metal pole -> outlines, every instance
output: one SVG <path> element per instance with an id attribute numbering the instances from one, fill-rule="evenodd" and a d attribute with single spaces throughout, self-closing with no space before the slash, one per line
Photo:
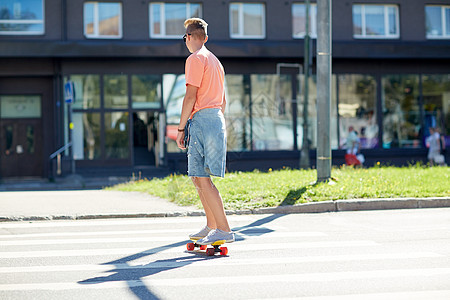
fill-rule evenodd
<path id="1" fill-rule="evenodd" d="M 303 117 L 303 126 L 302 147 L 300 155 L 300 168 L 306 169 L 310 167 L 309 147 L 308 130 L 308 113 L 309 91 L 309 80 L 311 64 L 310 63 L 311 54 L 310 49 L 310 0 L 306 0 L 305 3 L 306 8 L 305 13 L 305 26 L 304 49 L 304 78 Z"/>
<path id="2" fill-rule="evenodd" d="M 72 174 L 75 174 L 76 172 L 75 161 L 74 157 L 73 140 L 73 131 L 74 127 L 73 118 L 73 111 L 72 104 L 68 103 L 69 108 L 69 112 L 68 110 L 69 116 L 68 120 L 69 124 L 69 144 L 71 144 L 71 146 L 69 149 L 69 153 L 71 160 L 71 164 Z"/>
<path id="3" fill-rule="evenodd" d="M 318 29 L 317 52 L 317 158 L 317 182 L 328 181 L 331 177 L 331 163 L 330 130 L 331 95 L 331 46 L 332 42 L 331 27 L 331 14 L 332 0 L 317 0 Z"/>

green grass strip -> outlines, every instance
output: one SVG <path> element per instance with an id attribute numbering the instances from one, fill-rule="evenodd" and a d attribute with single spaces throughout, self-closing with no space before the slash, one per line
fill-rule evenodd
<path id="1" fill-rule="evenodd" d="M 370 168 L 356 168 L 344 166 L 332 169 L 332 180 L 327 183 L 315 184 L 317 174 L 315 170 L 296 170 L 286 169 L 275 171 L 270 169 L 266 172 L 255 171 L 251 172 L 239 172 L 227 173 L 225 177 L 212 179 L 223 197 L 225 209 L 248 209 L 301 203 L 343 199 L 374 198 L 419 197 L 450 197 L 450 167 L 430 167 L 419 165 L 406 167 L 377 166 Z M 162 179 L 143 180 L 133 181 L 115 186 L 108 189 L 123 191 L 138 191 L 168 199 L 180 205 L 192 205 L 200 208 L 201 204 L 196 191 L 190 179 L 184 175 L 172 175 Z"/>

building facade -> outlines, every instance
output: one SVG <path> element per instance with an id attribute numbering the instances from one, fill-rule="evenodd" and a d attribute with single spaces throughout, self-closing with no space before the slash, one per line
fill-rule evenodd
<path id="1" fill-rule="evenodd" d="M 305 2 L 288 0 L 244 1 L 214 0 L 190 2 L 164 1 L 1 0 L 0 9 L 0 178 L 31 177 L 47 177 L 57 173 L 55 152 L 70 143 L 71 147 L 61 149 L 62 173 L 70 171 L 72 156 L 77 171 L 111 168 L 127 168 L 131 170 L 144 166 L 164 167 L 183 173 L 186 169 L 186 155 L 178 150 L 174 141 L 185 89 L 184 62 L 189 54 L 181 38 L 184 33 L 183 22 L 187 17 L 202 17 L 208 22 L 209 39 L 206 45 L 223 63 L 226 73 L 228 145 L 228 171 L 292 167 L 298 167 L 303 138 L 305 87 L 303 66 L 305 31 Z M 333 35 L 332 68 L 333 76 L 331 122 L 333 164 L 342 164 L 348 127 L 353 126 L 360 136 L 362 150 L 369 166 L 375 163 L 405 164 L 417 161 L 426 162 L 427 149 L 425 143 L 430 127 L 438 127 L 450 145 L 450 0 L 371 0 L 334 0 L 332 11 L 332 31 Z M 311 0 L 310 15 L 313 58 L 309 86 L 307 113 L 307 136 L 310 143 L 310 165 L 315 166 L 316 122 L 315 40 L 317 36 L 317 5 Z M 73 104 L 65 103 L 64 84 L 73 82 L 75 94 Z"/>

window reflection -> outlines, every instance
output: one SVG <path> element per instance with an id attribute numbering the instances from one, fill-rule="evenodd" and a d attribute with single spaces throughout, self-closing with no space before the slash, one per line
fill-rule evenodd
<path id="1" fill-rule="evenodd" d="M 0 9 L 0 34 L 44 34 L 44 11 L 43 0 L 17 0 L 13 1 L 2 1 Z"/>
<path id="2" fill-rule="evenodd" d="M 27 150 L 29 154 L 33 154 L 35 151 L 35 135 L 34 126 L 32 125 L 27 125 L 26 128 L 26 134 L 27 146 Z"/>
<path id="3" fill-rule="evenodd" d="M 156 109 L 161 107 L 160 92 L 161 84 L 159 75 L 132 75 L 132 107 L 137 109 L 154 108 Z"/>
<path id="4" fill-rule="evenodd" d="M 86 2 L 84 5 L 84 32 L 86 37 L 91 38 L 116 38 L 121 37 L 122 33 L 121 7 L 121 3 L 95 2 Z"/>
<path id="5" fill-rule="evenodd" d="M 75 159 L 80 160 L 84 159 L 87 160 L 92 160 L 100 158 L 101 153 L 100 138 L 100 113 L 73 113 L 73 121 L 74 125 L 73 134 L 73 147 L 74 155 Z"/>
<path id="6" fill-rule="evenodd" d="M 111 113 L 104 113 L 105 123 L 105 153 L 107 159 L 125 159 L 129 157 L 129 123 L 128 112 L 115 112 Z"/>
<path id="7" fill-rule="evenodd" d="M 128 92 L 127 75 L 104 75 L 104 94 L 105 108 L 128 108 Z"/>
<path id="8" fill-rule="evenodd" d="M 292 92 L 290 76 L 284 75 L 279 77 L 275 75 L 251 75 L 251 101 L 253 150 L 289 150 L 293 149 L 293 129 L 291 103 L 292 97 Z"/>
<path id="9" fill-rule="evenodd" d="M 339 122 L 340 146 L 343 147 L 348 134 L 348 129 L 351 125 L 357 132 L 361 141 L 361 148 L 375 148 L 378 144 L 378 128 L 376 116 L 376 81 L 372 76 L 368 76 L 355 74 L 347 74 L 345 75 L 339 75 L 338 79 L 339 83 Z"/>
<path id="10" fill-rule="evenodd" d="M 418 102 L 419 90 L 419 75 L 391 75 L 382 77 L 382 96 L 383 118 L 383 148 L 412 147 L 420 147 L 420 137 L 421 131 L 420 114 Z"/>
<path id="11" fill-rule="evenodd" d="M 11 152 L 13 145 L 13 126 L 11 125 L 6 125 L 8 126 L 4 126 L 5 145 L 5 150 L 7 155 L 9 155 Z"/>
<path id="12" fill-rule="evenodd" d="M 265 5 L 261 3 L 230 3 L 230 32 L 232 38 L 263 38 L 265 34 Z"/>
<path id="13" fill-rule="evenodd" d="M 249 84 L 244 75 L 226 75 L 226 96 L 227 104 L 225 114 L 227 129 L 227 147 L 228 151 L 247 151 L 251 149 L 250 142 L 250 121 L 249 98 Z"/>
<path id="14" fill-rule="evenodd" d="M 423 85 L 423 96 L 425 116 L 424 126 L 425 124 L 424 133 L 424 139 L 429 135 L 429 127 L 437 127 L 442 135 L 446 136 L 446 144 L 450 145 L 450 137 L 448 136 L 450 132 L 450 73 L 445 75 L 423 75 L 422 79 Z"/>
<path id="15" fill-rule="evenodd" d="M 149 15 L 151 16 L 150 25 L 151 23 L 150 33 L 152 37 L 180 37 L 184 34 L 185 30 L 183 25 L 186 18 L 201 17 L 201 4 L 189 3 L 151 3 L 149 7 Z"/>
<path id="16" fill-rule="evenodd" d="M 298 38 L 303 38 L 306 33 L 306 4 L 300 3 L 293 3 L 292 6 L 292 17 L 293 37 Z M 310 36 L 316 38 L 317 36 L 317 5 L 310 3 L 309 18 L 310 23 L 309 32 Z"/>
<path id="17" fill-rule="evenodd" d="M 311 75 L 308 82 L 309 86 L 308 113 L 308 137 L 310 144 L 310 148 L 315 149 L 317 146 L 317 75 Z M 331 149 L 338 149 L 338 145 L 339 147 L 337 132 L 338 127 L 336 103 L 337 102 L 336 95 L 336 75 L 332 75 L 331 99 L 330 118 L 331 118 L 330 125 L 330 129 Z M 297 128 L 298 136 L 297 140 L 298 144 L 298 149 L 302 149 L 303 139 L 303 117 L 304 95 L 303 93 L 305 84 L 304 75 L 299 75 L 301 88 L 299 91 L 300 93 L 297 98 L 299 99 L 297 109 Z"/>
<path id="18" fill-rule="evenodd" d="M 71 75 L 70 79 L 74 84 L 75 97 L 76 97 L 75 101 L 72 107 L 75 109 L 83 109 L 100 108 L 100 75 Z M 66 77 L 65 84 L 67 81 Z"/>

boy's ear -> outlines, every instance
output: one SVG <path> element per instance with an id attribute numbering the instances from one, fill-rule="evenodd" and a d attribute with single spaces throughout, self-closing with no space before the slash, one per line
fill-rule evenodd
<path id="1" fill-rule="evenodd" d="M 208 35 L 206 35 L 204 42 L 205 44 L 208 40 Z"/>

